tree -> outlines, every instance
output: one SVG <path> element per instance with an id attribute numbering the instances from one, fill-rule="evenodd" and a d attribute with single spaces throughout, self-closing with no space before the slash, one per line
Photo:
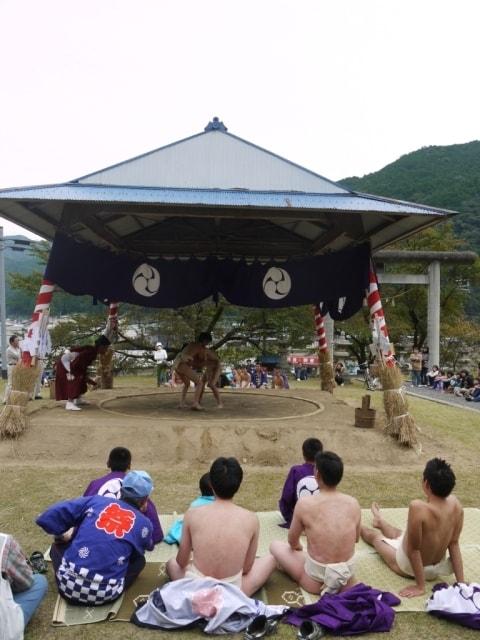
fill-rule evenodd
<path id="1" fill-rule="evenodd" d="M 40 241 L 31 243 L 28 251 L 29 255 L 34 258 L 34 264 L 38 265 L 27 273 L 9 272 L 7 280 L 9 289 L 16 294 L 17 298 L 21 294 L 21 308 L 25 309 L 26 298 L 31 300 L 27 313 L 30 314 L 33 310 L 36 298 L 39 291 L 49 254 L 51 243 L 44 241 Z M 95 315 L 97 313 L 96 302 L 89 296 L 72 296 L 57 288 L 51 306 L 51 314 L 55 316 L 60 316 L 73 313 L 79 313 Z"/>

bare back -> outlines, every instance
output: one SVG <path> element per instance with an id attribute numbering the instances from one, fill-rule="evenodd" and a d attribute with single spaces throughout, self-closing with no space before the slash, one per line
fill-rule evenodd
<path id="1" fill-rule="evenodd" d="M 451 495 L 445 498 L 440 498 L 427 502 L 420 500 L 415 500 L 410 503 L 408 516 L 407 531 L 404 541 L 404 546 L 407 553 L 414 549 L 419 549 L 424 566 L 435 564 L 443 559 L 449 546 L 454 542 L 458 541 L 463 525 L 463 508 L 455 496 Z"/>
<path id="2" fill-rule="evenodd" d="M 355 544 L 359 538 L 361 515 L 359 504 L 355 498 L 336 491 L 322 491 L 320 493 L 302 498 L 297 502 L 290 531 L 294 537 L 299 527 L 304 531 L 307 539 L 307 549 L 310 557 L 319 562 L 326 563 L 346 562 L 354 556 Z"/>
<path id="3" fill-rule="evenodd" d="M 203 344 L 199 343 L 189 343 L 182 351 L 181 361 L 189 364 L 195 368 L 200 368 L 205 365 L 206 355 L 206 348 Z"/>
<path id="4" fill-rule="evenodd" d="M 185 516 L 182 538 L 179 555 L 183 544 L 190 545 L 193 552 L 193 560 L 195 567 L 205 575 L 211 576 L 219 579 L 230 577 L 240 572 L 247 573 L 253 564 L 255 557 L 258 542 L 259 524 L 256 515 L 245 509 L 239 507 L 229 500 L 221 500 L 217 499 L 211 504 L 189 510 Z M 184 542 L 185 533 L 187 537 Z"/>

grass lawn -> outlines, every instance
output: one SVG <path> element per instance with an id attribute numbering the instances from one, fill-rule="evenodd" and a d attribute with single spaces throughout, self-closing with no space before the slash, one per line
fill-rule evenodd
<path id="1" fill-rule="evenodd" d="M 1 467 L 0 498 L 0 530 L 14 535 L 27 553 L 46 547 L 47 537 L 34 523 L 34 518 L 47 504 L 82 493 L 87 483 L 103 471 L 87 463 L 80 469 L 71 470 L 60 460 L 39 460 L 34 464 L 16 459 L 15 464 L 6 461 Z M 411 397 L 410 402 L 411 410 L 426 438 L 431 435 L 450 443 L 452 451 L 467 449 L 472 456 L 480 453 L 477 435 L 479 417 L 461 409 L 442 405 Z M 383 506 L 397 507 L 406 506 L 411 499 L 420 496 L 420 474 L 409 470 L 390 476 L 373 471 L 349 473 L 342 482 L 342 490 L 356 496 L 362 507 L 369 507 L 373 495 Z M 49 626 L 56 593 L 51 568 L 49 572 L 50 591 L 45 601 L 27 629 L 25 638 L 38 640 L 47 638 L 123 640 L 155 637 L 153 631 L 139 629 L 124 623 L 108 623 L 56 629 Z M 286 471 L 272 467 L 247 467 L 245 469 L 245 479 L 238 496 L 238 503 L 253 510 L 262 510 L 268 504 L 275 509 Z M 389 636 L 394 640 L 404 640 L 467 638 L 477 637 L 476 633 L 438 620 L 423 613 L 403 613 L 396 616 L 395 625 Z M 197 476 L 169 468 L 155 473 L 156 487 L 155 499 L 162 512 L 183 511 L 197 492 Z M 473 464 L 462 468 L 455 468 L 458 481 L 456 492 L 465 506 L 478 506 L 479 473 Z M 365 392 L 361 385 L 353 384 L 336 390 L 336 396 L 353 406 L 359 406 L 361 397 Z M 115 387 L 154 387 L 153 376 L 123 376 L 116 379 Z M 282 625 L 277 633 L 280 640 L 293 639 L 296 629 Z M 200 636 L 200 632 L 175 632 L 177 640 Z M 382 401 L 381 391 L 372 394 L 373 406 L 380 408 Z M 293 384 L 317 387 L 317 379 Z"/>

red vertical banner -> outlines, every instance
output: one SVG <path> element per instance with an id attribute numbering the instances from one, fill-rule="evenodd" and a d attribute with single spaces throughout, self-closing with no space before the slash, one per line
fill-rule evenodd
<path id="1" fill-rule="evenodd" d="M 314 307 L 314 315 L 316 335 L 318 343 L 319 351 L 327 351 L 328 347 L 325 329 L 324 320 L 318 305 Z"/>
<path id="2" fill-rule="evenodd" d="M 371 263 L 369 278 L 369 287 L 367 291 L 367 303 L 369 308 L 372 330 L 373 343 L 376 349 L 377 353 L 381 358 L 385 365 L 390 367 L 394 366 L 394 354 L 393 345 L 390 343 L 386 321 L 378 286 L 378 282 L 373 265 Z"/>
<path id="3" fill-rule="evenodd" d="M 44 358 L 51 348 L 50 337 L 48 331 L 48 326 L 49 312 L 55 286 L 50 280 L 43 279 L 37 298 L 30 325 L 22 342 L 22 360 L 26 365 L 31 366 L 33 358 Z"/>

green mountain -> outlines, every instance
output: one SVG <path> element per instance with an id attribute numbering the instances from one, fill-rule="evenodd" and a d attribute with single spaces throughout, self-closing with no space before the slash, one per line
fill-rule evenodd
<path id="1" fill-rule="evenodd" d="M 29 293 L 22 289 L 14 288 L 8 274 L 20 274 L 24 276 L 28 276 L 35 272 L 40 274 L 44 272 L 45 266 L 32 251 L 29 245 L 15 244 L 14 240 L 28 241 L 29 239 L 21 235 L 5 236 L 5 246 L 6 302 L 6 316 L 11 319 L 23 319 L 30 318 L 33 311 L 39 286 L 40 278 L 38 284 L 33 284 L 33 291 Z M 75 313 L 93 313 L 97 312 L 97 306 L 92 304 L 92 298 L 88 296 L 74 296 L 57 291 L 52 300 L 52 315 L 65 315 Z M 31 240 L 30 245 L 35 246 L 36 242 Z"/>
<path id="2" fill-rule="evenodd" d="M 41 271 L 42 267 L 39 263 L 36 257 L 32 254 L 28 245 L 15 244 L 14 241 L 28 241 L 29 239 L 22 235 L 17 235 L 13 236 L 5 236 L 5 252 L 4 256 L 5 260 L 6 288 L 6 309 L 7 317 L 12 318 L 26 318 L 30 317 L 33 311 L 35 300 L 30 295 L 25 292 L 12 287 L 8 275 L 11 273 L 19 273 L 26 276 L 35 271 Z"/>
<path id="3" fill-rule="evenodd" d="M 361 177 L 351 177 L 343 179 L 338 183 L 352 190 L 405 200 L 453 210 L 460 212 L 452 218 L 456 235 L 465 240 L 465 248 L 480 252 L 480 140 L 464 144 L 426 147 L 405 155 L 378 171 Z"/>

